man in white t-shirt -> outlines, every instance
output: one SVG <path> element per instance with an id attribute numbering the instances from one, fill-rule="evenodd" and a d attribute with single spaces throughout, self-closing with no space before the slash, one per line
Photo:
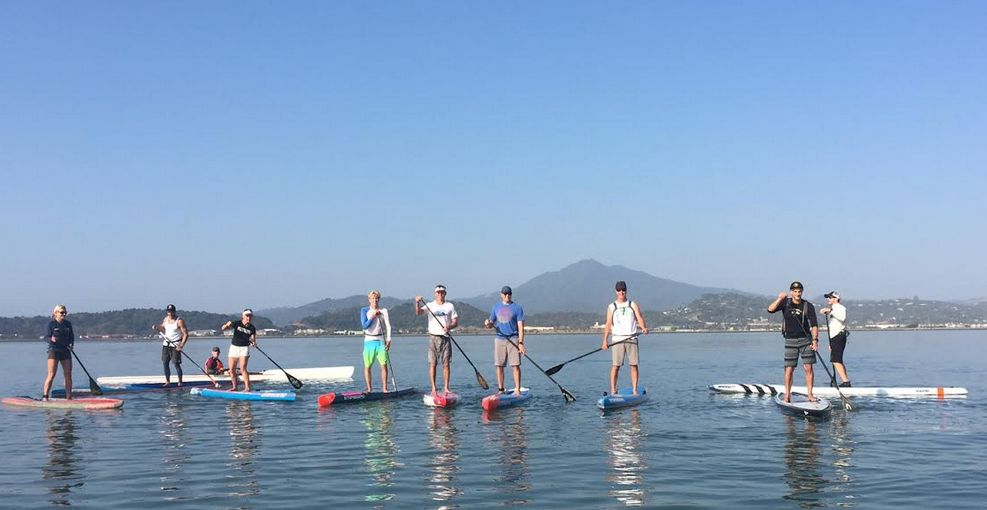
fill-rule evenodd
<path id="1" fill-rule="evenodd" d="M 458 325 L 458 315 L 452 303 L 446 301 L 446 287 L 440 284 L 436 286 L 434 292 L 435 300 L 428 303 L 423 303 L 423 296 L 417 296 L 415 302 L 416 315 L 427 314 L 428 320 L 429 348 L 428 353 L 429 372 L 433 395 L 437 394 L 436 376 L 437 366 L 440 362 L 443 366 L 444 393 L 449 393 L 450 362 L 452 353 L 449 332 Z"/>
<path id="2" fill-rule="evenodd" d="M 852 387 L 844 364 L 843 356 L 847 341 L 848 332 L 847 325 L 847 311 L 845 306 L 840 303 L 841 299 L 839 293 L 834 290 L 824 295 L 830 306 L 821 308 L 820 312 L 827 316 L 827 324 L 830 341 L 831 361 L 835 371 L 841 379 L 840 387 Z M 830 384 L 836 386 L 835 378 Z"/>

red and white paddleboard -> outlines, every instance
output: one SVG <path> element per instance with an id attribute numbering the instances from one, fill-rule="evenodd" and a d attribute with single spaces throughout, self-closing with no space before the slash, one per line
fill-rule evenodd
<path id="1" fill-rule="evenodd" d="M 438 393 L 434 395 L 430 393 L 425 393 L 423 396 L 423 401 L 426 406 L 446 408 L 447 407 L 451 407 L 457 404 L 459 399 L 458 393 L 450 392 L 445 393 Z"/>

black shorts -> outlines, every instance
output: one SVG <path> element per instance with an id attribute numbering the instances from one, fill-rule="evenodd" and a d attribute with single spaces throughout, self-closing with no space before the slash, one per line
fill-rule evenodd
<path id="1" fill-rule="evenodd" d="M 830 361 L 836 363 L 843 363 L 843 356 L 847 341 L 847 336 L 845 330 L 830 339 L 830 344 L 831 352 Z"/>
<path id="2" fill-rule="evenodd" d="M 71 354 L 69 350 L 55 349 L 49 349 L 47 352 L 47 359 L 52 360 L 60 361 L 71 360 Z"/>
<path id="3" fill-rule="evenodd" d="M 170 362 L 176 365 L 180 365 L 182 361 L 181 352 L 177 350 L 177 348 L 165 345 L 162 345 L 161 360 L 164 364 Z"/>

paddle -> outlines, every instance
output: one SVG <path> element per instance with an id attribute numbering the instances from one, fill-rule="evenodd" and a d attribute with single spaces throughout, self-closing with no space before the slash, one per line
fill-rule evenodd
<path id="1" fill-rule="evenodd" d="M 577 399 L 568 391 L 563 387 L 543 369 L 529 356 L 525 352 L 524 354 L 525 358 L 527 359 L 537 368 L 544 374 L 554 383 L 558 386 L 561 391 L 566 402 L 572 402 Z M 519 346 L 508 338 L 506 340 L 512 345 L 520 351 Z"/>
<path id="2" fill-rule="evenodd" d="M 278 368 L 283 372 L 290 383 L 295 389 L 300 389 L 303 385 L 302 381 L 296 378 L 291 375 L 282 367 L 269 356 L 261 349 L 255 344 L 253 347 L 257 349 L 260 352 L 270 361 Z"/>
<path id="3" fill-rule="evenodd" d="M 471 366 L 474 369 L 477 382 L 484 390 L 489 389 L 489 385 L 486 380 L 479 371 L 475 365 L 466 354 L 452 336 L 451 334 L 447 333 L 441 336 L 449 338 L 461 353 Z M 426 303 L 424 307 L 434 319 L 438 322 L 439 320 L 431 310 Z"/>
<path id="4" fill-rule="evenodd" d="M 394 377 L 394 373 L 392 365 L 389 358 L 387 363 L 388 369 L 388 371 L 391 378 L 391 383 L 395 391 L 397 391 L 397 385 Z M 383 382 L 385 386 L 385 388 L 387 383 L 388 382 L 384 381 Z"/>
<path id="5" fill-rule="evenodd" d="M 102 390 L 95 380 L 89 373 L 84 365 L 75 353 L 73 349 L 69 348 L 72 355 L 89 378 L 89 383 L 91 394 L 98 396 L 103 394 Z"/>
<path id="6" fill-rule="evenodd" d="M 180 350 L 181 354 L 183 355 L 197 367 L 213 383 L 215 388 L 219 388 L 220 384 L 201 366 L 189 355 L 183 350 Z M 175 347 L 174 342 L 166 337 L 164 334 L 159 332 L 159 335 L 173 347 Z"/>
<path id="7" fill-rule="evenodd" d="M 553 375 L 558 372 L 568 363 L 578 360 L 596 353 L 603 350 L 601 347 L 582 355 L 569 360 L 560 364 L 554 366 L 545 371 L 546 375 Z M 638 339 L 638 335 L 633 335 L 627 339 L 609 344 L 609 347 L 634 340 Z"/>

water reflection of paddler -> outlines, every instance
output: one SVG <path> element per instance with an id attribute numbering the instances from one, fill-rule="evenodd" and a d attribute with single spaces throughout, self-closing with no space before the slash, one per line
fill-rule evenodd
<path id="1" fill-rule="evenodd" d="M 164 400 L 159 425 L 159 431 L 162 441 L 162 473 L 160 477 L 162 491 L 179 491 L 184 485 L 185 480 L 181 477 L 184 464 L 192 457 L 186 446 L 190 442 L 185 413 L 185 404 L 186 400 L 182 394 L 166 394 Z M 176 496 L 166 499 L 176 499 Z"/>
<path id="2" fill-rule="evenodd" d="M 608 422 L 606 437 L 606 449 L 608 453 L 608 465 L 610 472 L 607 479 L 610 483 L 610 495 L 626 506 L 641 506 L 645 504 L 644 476 L 647 466 L 641 450 L 641 439 L 642 431 L 640 410 L 635 408 L 625 413 L 617 413 L 604 417 Z"/>
<path id="3" fill-rule="evenodd" d="M 52 506 L 71 506 L 70 495 L 73 488 L 84 486 L 84 476 L 78 468 L 78 459 L 76 453 L 76 444 L 78 437 L 76 430 L 78 426 L 76 414 L 70 413 L 48 413 L 46 417 L 46 436 L 49 446 L 47 463 L 42 467 L 42 479 L 48 481 L 46 485 L 51 496 L 50 502 Z"/>
<path id="4" fill-rule="evenodd" d="M 429 430 L 428 438 L 433 454 L 427 467 L 426 483 L 433 501 L 444 502 L 443 507 L 448 506 L 453 499 L 464 491 L 453 485 L 456 474 L 461 470 L 457 464 L 459 455 L 456 435 L 458 431 L 452 421 L 451 413 L 441 409 L 434 409 L 429 416 L 428 426 Z"/>
<path id="5" fill-rule="evenodd" d="M 392 411 L 393 401 L 383 401 L 378 406 L 368 407 L 368 414 L 362 421 L 367 431 L 367 436 L 365 442 L 366 453 L 365 462 L 366 468 L 371 478 L 370 486 L 380 490 L 381 493 L 367 494 L 365 498 L 366 502 L 375 502 L 388 501 L 394 498 L 395 494 L 389 492 L 397 464 L 395 460 L 398 448 L 392 434 L 391 429 L 393 424 Z"/>
<path id="6" fill-rule="evenodd" d="M 852 457 L 857 443 L 850 436 L 848 428 L 849 417 L 848 413 L 842 413 L 830 421 L 830 435 L 832 443 L 831 448 L 835 455 L 834 464 L 836 475 L 834 481 L 840 488 L 834 488 L 833 492 L 840 492 L 850 497 L 849 493 L 854 480 L 851 471 L 854 466 Z"/>
<path id="7" fill-rule="evenodd" d="M 786 447 L 784 453 L 785 472 L 784 479 L 789 488 L 789 493 L 785 495 L 784 499 L 799 502 L 800 507 L 824 505 L 821 497 L 827 481 L 820 475 L 818 466 L 819 462 L 820 444 L 815 421 L 802 419 L 786 415 L 782 417 L 785 421 L 787 433 Z"/>
<path id="8" fill-rule="evenodd" d="M 501 444 L 500 453 L 500 461 L 502 465 L 502 471 L 496 483 L 497 488 L 509 498 L 500 503 L 507 505 L 527 504 L 530 500 L 520 497 L 530 489 L 529 474 L 527 466 L 528 449 L 523 408 L 515 408 L 496 424 L 496 433 Z"/>
<path id="9" fill-rule="evenodd" d="M 231 461 L 226 465 L 242 475 L 243 481 L 239 481 L 236 476 L 228 476 L 229 483 L 228 487 L 231 492 L 227 495 L 239 497 L 259 495 L 260 491 L 253 466 L 253 456 L 259 450 L 261 442 L 259 432 L 254 420 L 251 403 L 242 401 L 227 402 L 226 414 L 230 421 L 230 428 L 231 448 L 230 453 Z"/>

